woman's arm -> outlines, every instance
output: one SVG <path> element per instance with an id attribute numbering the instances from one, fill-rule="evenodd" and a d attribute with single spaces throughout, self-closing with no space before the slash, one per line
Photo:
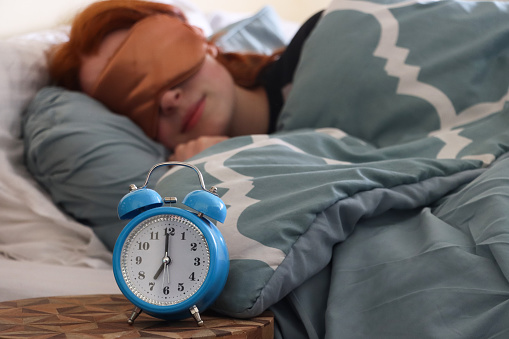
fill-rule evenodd
<path id="1" fill-rule="evenodd" d="M 219 143 L 228 139 L 228 137 L 224 136 L 203 136 L 192 140 L 185 143 L 180 144 L 175 147 L 173 154 L 169 157 L 169 161 L 184 161 L 199 153 L 207 148 Z"/>

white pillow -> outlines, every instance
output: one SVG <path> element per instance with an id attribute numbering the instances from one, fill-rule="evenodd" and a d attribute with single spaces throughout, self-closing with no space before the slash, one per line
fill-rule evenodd
<path id="1" fill-rule="evenodd" d="M 103 245 L 88 227 L 83 226 L 70 219 L 56 207 L 27 171 L 23 159 L 23 144 L 20 133 L 20 123 L 23 111 L 39 89 L 48 83 L 48 77 L 46 63 L 46 54 L 52 43 L 61 39 L 63 35 L 61 29 L 51 32 L 43 32 L 0 41 L 0 100 L 1 104 L 0 109 L 0 188 L 0 253 L 6 257 L 21 260 L 79 266 L 105 267 L 109 265 L 110 255 Z"/>
<path id="2" fill-rule="evenodd" d="M 182 10 L 185 14 L 190 24 L 198 27 L 202 29 L 206 37 L 213 33 L 212 32 L 212 28 L 207 17 L 205 13 L 201 10 L 193 3 L 189 1 L 183 0 L 161 0 L 162 3 L 170 4 L 177 7 Z"/>

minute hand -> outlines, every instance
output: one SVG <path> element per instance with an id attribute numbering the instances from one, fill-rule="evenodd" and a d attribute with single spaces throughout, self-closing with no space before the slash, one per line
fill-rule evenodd
<path id="1" fill-rule="evenodd" d="M 162 272 L 166 266 L 170 264 L 171 263 L 171 259 L 168 254 L 169 248 L 169 233 L 166 234 L 165 249 L 165 254 L 162 260 L 162 263 L 158 270 L 154 276 L 154 280 L 156 280 Z"/>

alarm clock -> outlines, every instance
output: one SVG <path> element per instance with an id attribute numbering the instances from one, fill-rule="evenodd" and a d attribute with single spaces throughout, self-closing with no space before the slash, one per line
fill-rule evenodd
<path id="1" fill-rule="evenodd" d="M 155 317 L 167 320 L 176 320 L 193 317 L 199 326 L 203 325 L 200 313 L 211 305 L 218 297 L 225 285 L 229 269 L 229 259 L 227 247 L 223 237 L 218 228 L 207 217 L 223 223 L 226 217 L 226 207 L 223 201 L 217 196 L 215 187 L 206 189 L 201 172 L 191 164 L 179 162 L 164 162 L 151 167 L 144 184 L 140 189 L 130 184 L 130 191 L 120 201 L 118 207 L 118 215 L 120 219 L 131 219 L 118 236 L 113 253 L 113 271 L 116 282 L 123 294 L 135 307 L 127 323 L 133 324 L 136 318 L 142 311 Z M 170 206 L 176 202 L 176 198 L 163 198 L 155 191 L 147 187 L 152 171 L 163 166 L 182 166 L 193 169 L 197 173 L 202 189 L 190 192 L 181 202 L 194 211 Z"/>

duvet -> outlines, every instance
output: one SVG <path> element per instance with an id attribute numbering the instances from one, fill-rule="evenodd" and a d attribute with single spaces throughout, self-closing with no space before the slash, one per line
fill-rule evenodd
<path id="1" fill-rule="evenodd" d="M 503 337 L 509 332 L 509 178 L 507 150 L 509 145 L 508 72 L 509 20 L 505 5 L 486 2 L 407 2 L 383 3 L 334 0 L 305 45 L 292 88 L 279 121 L 279 131 L 273 135 L 254 135 L 231 139 L 207 150 L 189 161 L 201 169 L 207 185 L 215 185 L 228 208 L 227 220 L 219 226 L 230 250 L 231 271 L 225 288 L 214 309 L 236 317 L 250 317 L 270 307 L 275 313 L 280 337 L 368 338 L 466 338 Z M 176 168 L 162 177 L 155 188 L 163 195 L 183 195 L 198 187 L 186 172 Z"/>

